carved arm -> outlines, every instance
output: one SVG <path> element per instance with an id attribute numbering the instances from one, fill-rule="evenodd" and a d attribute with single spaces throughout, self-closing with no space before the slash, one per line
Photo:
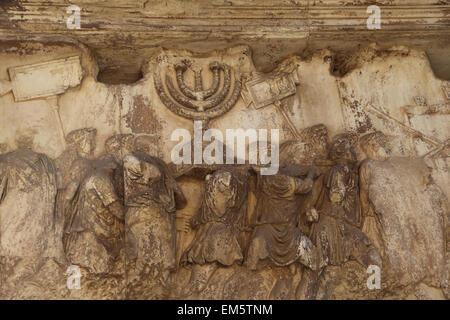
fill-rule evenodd
<path id="1" fill-rule="evenodd" d="M 368 192 L 369 192 L 370 174 L 368 166 L 370 160 L 365 160 L 361 165 L 359 175 L 360 198 L 360 202 L 361 212 L 363 219 L 368 216 L 374 216 L 373 212 L 372 207 L 370 203 Z"/>
<path id="2" fill-rule="evenodd" d="M 0 187 L 0 204 L 2 203 L 6 195 L 7 185 L 8 180 L 7 176 L 3 176 L 1 180 Z"/>

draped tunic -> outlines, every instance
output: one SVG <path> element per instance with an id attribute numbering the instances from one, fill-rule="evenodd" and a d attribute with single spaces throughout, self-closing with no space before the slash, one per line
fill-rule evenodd
<path id="1" fill-rule="evenodd" d="M 141 152 L 137 152 L 124 158 L 124 181 L 125 205 L 127 209 L 125 220 L 127 256 L 128 260 L 134 262 L 134 273 L 139 274 L 150 268 L 161 272 L 174 269 L 176 265 L 176 242 L 175 217 L 176 209 L 182 207 L 185 203 L 184 195 L 175 181 L 171 176 L 165 163 L 158 159 Z"/>
<path id="2" fill-rule="evenodd" d="M 56 178 L 56 167 L 53 160 L 43 154 L 37 153 L 29 149 L 20 149 L 0 156 L 0 255 L 20 257 L 51 257 L 62 259 L 63 254 L 61 240 L 56 232 L 55 205 L 57 191 Z"/>
<path id="3" fill-rule="evenodd" d="M 286 175 L 280 174 L 268 176 L 258 176 L 258 187 L 255 228 L 252 238 L 258 238 L 263 239 L 269 259 L 277 266 L 286 266 L 296 261 L 300 258 L 304 259 L 304 263 L 310 266 L 313 264 L 312 257 L 308 257 L 312 251 L 312 242 L 298 229 L 298 223 L 300 212 L 300 205 L 302 200 L 298 194 L 307 194 L 312 190 L 313 184 L 312 180 L 308 179 L 304 180 Z"/>
<path id="4" fill-rule="evenodd" d="M 222 170 L 213 173 L 212 178 L 207 179 L 205 191 L 203 198 L 201 207 L 195 219 L 195 223 L 200 226 L 193 241 L 184 254 L 182 258 L 182 263 L 193 263 L 202 265 L 206 263 L 218 262 L 223 265 L 230 266 L 243 260 L 242 243 L 240 235 L 243 225 L 246 209 L 248 190 L 247 182 L 239 178 L 236 174 Z M 230 179 L 229 184 L 225 190 L 220 190 L 217 182 L 220 177 L 227 174 Z M 222 197 L 226 203 L 224 211 L 217 206 L 218 197 Z"/>

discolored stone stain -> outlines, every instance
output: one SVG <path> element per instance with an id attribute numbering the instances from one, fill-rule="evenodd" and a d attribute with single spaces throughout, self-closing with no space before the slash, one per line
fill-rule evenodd
<path id="1" fill-rule="evenodd" d="M 12 19 L 14 15 L 11 11 L 25 11 L 25 9 L 21 5 L 19 0 L 3 0 L 1 1 L 0 2 L 0 12 L 2 11 L 6 14 L 6 19 L 1 19 L 5 21 L 5 22 L 0 24 L 0 28 L 11 29 L 18 28 L 20 29 L 19 25 L 19 21 L 13 21 L 13 19 Z M 23 16 L 22 14 L 22 18 L 23 20 Z"/>
<path id="2" fill-rule="evenodd" d="M 143 133 L 152 134 L 156 133 L 160 133 L 162 129 L 162 125 L 161 121 L 157 118 L 154 110 L 151 106 L 151 104 L 148 100 L 141 95 L 137 95 L 133 97 L 133 105 L 131 109 L 125 117 L 126 122 L 129 128 L 136 134 Z"/>
<path id="3" fill-rule="evenodd" d="M 383 59 L 390 56 L 406 57 L 410 54 L 409 50 L 402 51 L 398 51 L 390 49 L 376 49 L 372 47 L 368 46 L 355 51 L 347 52 L 337 52 L 332 58 L 330 66 L 330 71 L 334 76 L 339 77 L 343 77 L 352 71 L 357 69 L 361 66 L 366 63 L 371 63 L 379 58 Z"/>
<path id="4" fill-rule="evenodd" d="M 25 43 L 21 41 L 15 40 L 9 40 L 0 42 L 0 53 L 15 54 L 20 56 L 29 55 L 40 53 L 44 53 L 53 52 L 57 48 L 65 48 L 69 47 L 75 50 L 79 50 L 79 48 L 73 45 L 68 44 L 63 42 L 54 41 L 50 41 L 42 42 L 36 41 Z"/>
<path id="5" fill-rule="evenodd" d="M 21 5 L 19 0 L 2 0 L 0 4 L 0 8 L 5 11 L 10 10 L 24 10 L 24 9 Z"/>
<path id="6" fill-rule="evenodd" d="M 357 100 L 351 100 L 346 97 L 343 97 L 342 99 L 345 105 L 348 106 L 355 117 L 356 132 L 361 134 L 365 133 L 369 131 L 373 128 L 373 125 L 371 120 L 368 115 L 364 112 L 360 102 Z"/>

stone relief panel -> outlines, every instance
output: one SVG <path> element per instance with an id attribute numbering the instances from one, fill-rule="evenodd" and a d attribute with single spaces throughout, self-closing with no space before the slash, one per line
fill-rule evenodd
<path id="1" fill-rule="evenodd" d="M 10 123 L 2 119 L 0 152 L 0 298 L 201 299 L 299 299 L 448 298 L 449 256 L 448 149 L 448 103 L 440 92 L 445 84 L 434 78 L 422 53 L 406 48 L 394 48 L 375 56 L 369 53 L 380 49 L 370 47 L 358 55 L 362 62 L 341 78 L 330 73 L 333 56 L 329 51 L 317 52 L 308 61 L 297 57 L 289 58 L 268 74 L 259 73 L 253 65 L 249 48 L 243 46 L 204 54 L 164 49 L 149 62 L 140 81 L 131 85 L 108 86 L 97 82 L 82 53 L 75 59 L 55 59 L 40 66 L 62 68 L 69 62 L 68 75 L 56 81 L 61 87 L 29 101 L 15 101 L 14 79 L 5 80 L 0 110 Z M 226 129 L 280 129 L 279 145 L 269 147 L 271 154 L 279 151 L 279 166 L 273 174 L 264 174 L 265 163 L 252 163 L 250 155 L 235 164 L 212 163 L 176 164 L 171 157 L 171 151 L 177 142 L 170 136 L 175 129 L 184 129 L 195 138 L 195 120 L 202 123 L 201 135 L 211 128 L 226 134 Z M 51 124 L 42 135 L 35 133 L 43 126 L 33 115 L 31 125 L 20 127 L 29 109 L 39 105 L 42 122 Z M 367 285 L 367 270 L 374 266 L 382 271 L 381 287 L 374 290 Z M 81 287 L 73 289 L 67 279 L 69 270 L 77 270 Z M 419 79 L 410 74 L 411 64 L 417 64 L 425 76 Z M 25 108 L 14 116 L 7 108 Z M 251 148 L 248 138 L 242 145 Z M 226 154 L 234 145 L 225 145 Z M 41 113 L 44 106 L 52 112 Z"/>

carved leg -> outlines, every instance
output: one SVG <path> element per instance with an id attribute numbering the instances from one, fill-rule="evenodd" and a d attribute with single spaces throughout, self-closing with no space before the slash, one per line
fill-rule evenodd
<path id="1" fill-rule="evenodd" d="M 357 251 L 352 254 L 354 256 L 355 260 L 366 268 L 370 265 L 375 265 L 381 268 L 382 268 L 382 261 L 381 257 L 378 252 L 374 247 L 375 246 L 370 245 L 369 247 L 365 246 L 356 250 Z"/>
<path id="2" fill-rule="evenodd" d="M 298 261 L 303 265 L 312 270 L 319 270 L 328 264 L 328 259 L 322 255 L 320 250 L 318 250 L 318 247 L 314 245 L 310 239 L 306 235 L 301 235 L 298 241 L 297 250 Z"/>
<path id="3" fill-rule="evenodd" d="M 171 279 L 171 270 L 168 270 L 164 269 L 160 271 L 159 281 L 162 287 L 166 290 L 170 290 L 172 286 Z"/>
<path id="4" fill-rule="evenodd" d="M 217 263 L 211 263 L 213 264 L 198 265 L 194 265 L 192 271 L 190 279 L 190 283 L 191 291 L 196 293 L 200 293 L 201 292 L 205 289 L 207 285 L 209 280 L 217 269 L 218 267 Z"/>
<path id="5" fill-rule="evenodd" d="M 296 290 L 296 299 L 301 300 L 312 300 L 316 299 L 317 292 L 318 288 L 319 277 L 321 273 L 320 271 L 314 271 L 308 268 L 305 268 L 303 273 L 302 278 Z"/>
<path id="6" fill-rule="evenodd" d="M 267 253 L 266 243 L 264 239 L 260 237 L 256 237 L 252 239 L 248 249 L 248 253 L 247 258 L 244 264 L 248 269 L 252 270 L 256 270 L 259 261 L 264 259 L 268 257 L 268 251 Z"/>
<path id="7" fill-rule="evenodd" d="M 376 265 L 381 268 L 382 266 L 382 259 L 379 253 L 368 237 L 364 233 L 358 229 L 354 227 L 346 225 L 346 228 L 348 231 L 349 236 L 346 240 L 346 244 L 349 257 L 354 259 L 366 268 L 370 265 Z"/>

